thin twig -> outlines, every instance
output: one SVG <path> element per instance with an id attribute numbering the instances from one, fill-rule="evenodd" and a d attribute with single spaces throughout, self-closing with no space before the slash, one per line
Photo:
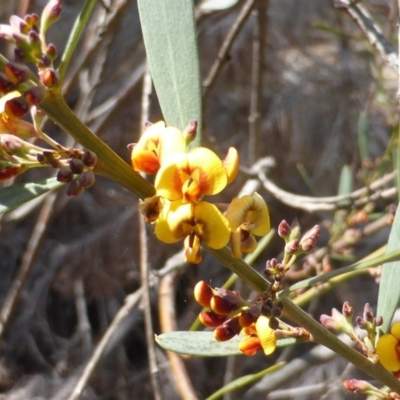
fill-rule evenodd
<path id="1" fill-rule="evenodd" d="M 206 78 L 203 82 L 203 99 L 205 99 L 210 89 L 218 75 L 221 70 L 223 64 L 233 44 L 235 39 L 239 33 L 247 19 L 256 1 L 257 0 L 247 0 L 240 12 L 236 20 L 232 26 L 226 37 L 208 74 Z"/>
<path id="2" fill-rule="evenodd" d="M 161 400 L 161 387 L 159 375 L 159 369 L 157 361 L 152 320 L 149 277 L 148 248 L 147 232 L 145 220 L 142 216 L 139 216 L 140 265 L 141 279 L 141 285 L 143 289 L 142 302 L 145 327 L 145 332 L 147 347 L 147 351 L 151 381 L 153 392 L 153 396 L 155 400 Z M 142 126 L 144 130 L 144 121 L 149 120 L 150 104 L 150 98 L 152 90 L 152 81 L 149 68 L 148 67 L 143 78 L 143 85 L 141 107 L 141 112 Z"/>
<path id="3" fill-rule="evenodd" d="M 366 36 L 371 45 L 376 48 L 383 60 L 397 72 L 398 72 L 398 56 L 394 47 L 385 37 L 381 28 L 372 17 L 364 6 L 353 0 L 333 0 L 334 5 L 341 10 L 346 11 L 349 15 L 357 24 Z"/>
<path id="4" fill-rule="evenodd" d="M 26 283 L 32 271 L 34 265 L 34 261 L 41 241 L 42 240 L 47 229 L 49 220 L 53 214 L 53 206 L 57 197 L 57 193 L 51 192 L 46 196 L 36 223 L 31 236 L 24 253 L 18 273 L 14 280 L 0 311 L 0 340 L 2 339 L 11 317 L 19 300 Z"/>
<path id="5" fill-rule="evenodd" d="M 162 278 L 159 289 L 159 311 L 161 330 L 163 333 L 175 331 L 177 330 L 175 307 L 175 294 L 176 280 L 179 275 L 177 271 L 175 271 Z M 169 360 L 176 386 L 182 400 L 196 400 L 198 398 L 193 387 L 187 370 L 181 356 L 176 353 L 167 350 L 167 356 Z"/>
<path id="6" fill-rule="evenodd" d="M 79 332 L 82 338 L 82 347 L 85 354 L 88 355 L 92 348 L 91 331 L 91 327 L 86 306 L 85 297 L 84 283 L 82 278 L 78 278 L 74 283 L 75 305 L 77 313 L 78 325 Z"/>
<path id="7" fill-rule="evenodd" d="M 102 337 L 93 354 L 86 365 L 82 374 L 68 399 L 69 400 L 77 400 L 82 393 L 83 390 L 89 381 L 113 337 L 117 333 L 120 326 L 130 315 L 131 312 L 136 306 L 142 297 L 144 291 L 142 287 L 135 292 L 129 295 L 125 298 L 125 302 L 116 315 L 105 333 Z M 182 262 L 183 256 L 183 252 L 181 251 L 173 256 L 166 262 L 165 267 L 158 271 L 157 272 L 156 276 L 161 278 L 172 271 L 182 268 L 185 264 Z M 149 283 L 150 287 L 153 287 L 157 285 L 158 281 L 157 279 L 152 279 Z"/>
<path id="8" fill-rule="evenodd" d="M 343 207 L 342 204 L 350 201 L 352 205 L 359 207 L 371 201 L 375 201 L 381 199 L 391 198 L 396 196 L 396 187 L 391 187 L 387 189 L 382 189 L 396 178 L 396 170 L 371 183 L 368 187 L 364 187 L 348 194 L 335 196 L 323 197 L 317 197 L 303 196 L 288 192 L 280 188 L 271 181 L 267 176 L 265 170 L 265 166 L 270 166 L 270 159 L 262 159 L 255 164 L 249 172 L 257 174 L 263 185 L 272 195 L 283 203 L 291 206 L 291 207 L 305 210 L 309 212 L 330 211 Z"/>
<path id="9" fill-rule="evenodd" d="M 252 64 L 251 93 L 250 104 L 249 127 L 248 158 L 249 165 L 252 165 L 260 157 L 260 147 L 259 145 L 261 133 L 261 124 L 263 88 L 263 67 L 265 55 L 265 47 L 267 20 L 268 0 L 258 0 L 255 10 L 255 15 L 257 22 L 254 27 L 253 49 Z"/>

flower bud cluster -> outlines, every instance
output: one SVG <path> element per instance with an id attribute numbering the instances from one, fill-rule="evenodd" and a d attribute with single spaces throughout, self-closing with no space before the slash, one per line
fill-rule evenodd
<path id="1" fill-rule="evenodd" d="M 69 160 L 68 164 L 59 166 L 57 177 L 57 181 L 67 183 L 67 196 L 78 196 L 82 194 L 85 189 L 91 187 L 95 182 L 95 176 L 92 169 L 96 166 L 97 161 L 97 157 L 95 153 L 89 150 L 85 150 L 81 155 L 73 157 Z"/>
<path id="2" fill-rule="evenodd" d="M 36 65 L 41 83 L 44 87 L 49 88 L 53 87 L 58 84 L 59 79 L 56 70 L 52 65 L 57 56 L 57 50 L 53 44 L 47 44 L 45 40 L 45 34 L 47 30 L 52 24 L 58 20 L 61 12 L 61 0 L 50 0 L 45 7 L 40 18 L 37 14 L 29 14 L 21 18 L 15 15 L 11 16 L 9 25 L 0 24 L 0 38 L 4 39 L 15 46 L 14 53 L 14 62 L 7 65 L 3 73 L 0 74 L 0 92 L 7 93 L 16 89 L 18 85 L 28 80 L 29 76 L 31 72 L 25 64 L 32 63 Z"/>
<path id="3" fill-rule="evenodd" d="M 214 328 L 214 336 L 217 341 L 226 341 L 241 333 L 246 337 L 240 342 L 239 347 L 240 351 L 247 355 L 253 355 L 260 349 L 264 349 L 265 354 L 269 354 L 274 350 L 276 343 L 276 338 L 272 331 L 279 328 L 279 321 L 276 319 L 282 314 L 282 305 L 280 302 L 274 303 L 270 297 L 266 300 L 257 301 L 253 304 L 248 303 L 235 291 L 219 288 L 211 288 L 205 281 L 201 281 L 196 284 L 194 291 L 195 299 L 205 310 L 199 314 L 199 318 L 202 324 L 208 327 Z M 257 327 L 263 326 L 262 332 L 257 332 Z"/>

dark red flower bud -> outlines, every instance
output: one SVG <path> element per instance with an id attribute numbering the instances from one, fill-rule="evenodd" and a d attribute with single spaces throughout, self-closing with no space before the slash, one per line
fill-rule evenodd
<path id="1" fill-rule="evenodd" d="M 36 86 L 32 88 L 31 88 L 24 93 L 24 96 L 30 106 L 36 106 L 44 99 L 45 95 L 45 91 L 42 87 Z"/>
<path id="2" fill-rule="evenodd" d="M 94 152 L 89 150 L 85 150 L 82 156 L 82 161 L 86 167 L 93 168 L 97 164 L 97 160 L 98 160 L 97 156 Z"/>
<path id="3" fill-rule="evenodd" d="M 320 229 L 319 225 L 315 225 L 315 226 L 305 233 L 301 239 L 299 245 L 302 252 L 306 254 L 310 252 L 315 246 L 320 234 Z"/>
<path id="4" fill-rule="evenodd" d="M 221 325 L 227 320 L 227 316 L 222 316 L 217 314 L 212 311 L 204 311 L 199 314 L 199 319 L 202 324 L 207 327 L 217 327 Z"/>
<path id="5" fill-rule="evenodd" d="M 78 180 L 71 180 L 67 185 L 67 196 L 77 196 L 81 195 L 84 191 L 84 189 L 80 184 Z"/>
<path id="6" fill-rule="evenodd" d="M 4 70 L 5 73 L 10 82 L 11 82 L 16 85 L 17 85 L 27 80 L 29 70 L 27 66 L 23 64 L 14 62 L 10 62 L 5 65 Z"/>
<path id="7" fill-rule="evenodd" d="M 5 113 L 10 117 L 18 119 L 18 118 L 22 118 L 29 110 L 29 105 L 25 98 L 21 96 L 22 97 L 16 97 L 11 99 L 6 102 L 5 107 Z"/>
<path id="8" fill-rule="evenodd" d="M 63 166 L 58 170 L 57 175 L 57 180 L 60 182 L 66 182 L 64 183 L 70 182 L 73 178 L 74 175 L 68 166 Z"/>
<path id="9" fill-rule="evenodd" d="M 95 181 L 95 176 L 93 172 L 91 171 L 84 171 L 79 177 L 78 179 L 82 187 L 86 189 L 89 188 L 94 185 Z"/>
<path id="10" fill-rule="evenodd" d="M 74 174 L 81 174 L 83 171 L 85 167 L 84 163 L 80 159 L 76 158 L 72 158 L 69 163 L 69 166 L 71 170 Z"/>
<path id="11" fill-rule="evenodd" d="M 15 89 L 15 85 L 10 81 L 4 73 L 0 73 L 0 92 L 4 94 L 8 93 Z"/>
<path id="12" fill-rule="evenodd" d="M 210 301 L 210 308 L 216 313 L 220 315 L 227 315 L 238 308 L 239 307 L 235 304 L 230 302 L 218 296 L 213 296 Z"/>
<path id="13" fill-rule="evenodd" d="M 204 281 L 199 281 L 195 286 L 194 291 L 194 295 L 195 299 L 199 305 L 200 304 L 203 307 L 210 308 L 210 302 L 213 296 L 213 292 L 210 286 Z"/>

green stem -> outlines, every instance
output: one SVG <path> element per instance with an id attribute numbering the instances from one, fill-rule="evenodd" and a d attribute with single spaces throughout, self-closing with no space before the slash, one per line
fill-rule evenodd
<path id="1" fill-rule="evenodd" d="M 83 32 L 92 13 L 94 7 L 98 0 L 86 0 L 82 9 L 75 22 L 70 35 L 64 51 L 61 58 L 60 64 L 58 68 L 59 77 L 60 77 L 59 87 L 62 87 L 64 81 L 67 68 L 76 48 L 78 42 Z"/>
<path id="2" fill-rule="evenodd" d="M 108 146 L 89 129 L 75 114 L 68 106 L 60 93 L 56 92 L 51 93 L 40 105 L 40 106 L 52 120 L 84 147 L 96 153 L 98 158 L 98 162 L 95 169 L 95 173 L 111 179 L 120 184 L 141 198 L 150 197 L 155 194 L 155 190 L 152 185 L 137 173 Z"/>
<path id="3" fill-rule="evenodd" d="M 232 257 L 230 249 L 226 247 L 222 249 L 218 250 L 212 249 L 205 246 L 210 253 L 233 272 L 239 276 L 242 280 L 256 291 L 261 293 L 267 290 L 270 285 L 266 278 L 265 278 L 255 270 L 249 266 L 246 262 L 241 259 L 236 259 Z"/>
<path id="4" fill-rule="evenodd" d="M 307 313 L 297 306 L 286 296 L 279 297 L 283 304 L 285 315 L 291 320 L 300 326 L 308 330 L 316 342 L 325 346 L 353 364 L 368 375 L 376 379 L 396 392 L 400 394 L 400 382 L 392 374 L 387 371 L 379 364 L 374 364 L 364 356 L 354 349 L 343 342 L 325 328 L 311 317 Z"/>

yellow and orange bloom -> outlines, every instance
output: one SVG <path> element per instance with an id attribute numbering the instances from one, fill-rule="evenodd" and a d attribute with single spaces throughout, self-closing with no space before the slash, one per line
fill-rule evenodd
<path id="1" fill-rule="evenodd" d="M 277 337 L 276 337 L 273 329 L 269 325 L 269 319 L 262 315 L 258 317 L 257 321 L 249 326 L 242 329 L 242 334 L 247 336 L 240 342 L 239 346 L 239 350 L 244 354 L 250 356 L 255 355 L 257 351 L 262 349 L 267 356 L 271 354 L 275 351 L 277 342 Z"/>
<path id="2" fill-rule="evenodd" d="M 134 144 L 130 146 L 131 152 L 131 160 L 133 169 L 151 175 L 157 173 L 161 166 L 168 157 L 177 153 L 185 153 L 186 145 L 182 132 L 175 128 L 171 127 L 166 127 L 164 121 L 160 121 L 151 125 L 145 130 L 138 143 Z"/>
<path id="3" fill-rule="evenodd" d="M 389 371 L 394 372 L 400 371 L 400 322 L 397 322 L 392 325 L 390 332 L 381 336 L 378 340 L 376 347 L 376 352 L 378 356 L 379 360 L 383 367 Z"/>
<path id="4" fill-rule="evenodd" d="M 178 154 L 168 160 L 162 167 L 156 177 L 155 184 L 157 194 L 171 201 L 183 199 L 183 202 L 192 202 L 196 203 L 200 202 L 205 195 L 213 195 L 222 191 L 226 186 L 228 182 L 228 177 L 222 161 L 214 152 L 206 148 L 198 147 L 188 153 Z"/>
<path id="5" fill-rule="evenodd" d="M 186 258 L 191 262 L 200 262 L 199 258 L 200 250 L 200 241 L 204 241 L 210 247 L 214 249 L 220 249 L 226 245 L 229 240 L 230 234 L 229 223 L 216 206 L 208 202 L 192 203 L 184 203 L 180 200 L 172 201 L 165 200 L 159 216 L 155 223 L 155 233 L 157 238 L 166 243 L 174 243 L 180 240 L 189 237 L 185 242 Z"/>
<path id="6" fill-rule="evenodd" d="M 252 195 L 247 195 L 240 198 L 234 198 L 229 206 L 225 215 L 229 222 L 232 231 L 231 242 L 231 249 L 233 257 L 240 258 L 243 253 L 250 253 L 254 251 L 257 245 L 257 242 L 254 236 L 265 236 L 270 230 L 270 221 L 268 208 L 263 198 L 257 192 Z"/>

